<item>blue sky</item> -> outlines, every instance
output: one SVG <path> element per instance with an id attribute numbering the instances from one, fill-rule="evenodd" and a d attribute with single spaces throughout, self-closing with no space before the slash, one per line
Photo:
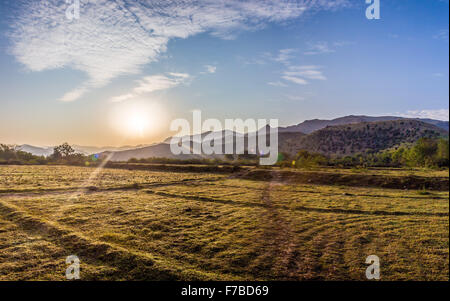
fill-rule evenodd
<path id="1" fill-rule="evenodd" d="M 333 118 L 351 114 L 382 115 L 397 115 L 411 117 L 428 117 L 448 120 L 449 78 L 448 1 L 434 0 L 381 0 L 381 20 L 368 20 L 365 16 L 366 5 L 364 0 L 306 1 L 151 1 L 99 0 L 81 1 L 80 19 L 69 21 L 64 14 L 68 5 L 63 1 L 2 1 L 0 13 L 0 142 L 51 145 L 65 141 L 87 145 L 147 144 L 158 141 L 169 135 L 170 120 L 177 118 L 190 118 L 192 110 L 200 108 L 205 118 L 278 118 L 281 125 L 289 125 L 316 118 Z M 144 111 L 152 120 L 144 133 L 134 134 L 126 130 L 125 112 Z"/>

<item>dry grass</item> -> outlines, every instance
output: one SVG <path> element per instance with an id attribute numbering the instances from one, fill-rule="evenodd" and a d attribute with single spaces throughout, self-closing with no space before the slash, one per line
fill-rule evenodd
<path id="1" fill-rule="evenodd" d="M 365 258 L 372 254 L 380 256 L 382 280 L 449 280 L 449 192 L 408 191 L 389 189 L 324 185 L 296 185 L 283 183 L 275 176 L 271 182 L 243 180 L 208 174 L 152 172 L 104 169 L 90 184 L 100 190 L 83 191 L 71 189 L 82 186 L 93 170 L 88 167 L 0 167 L 0 189 L 5 190 L 0 195 L 0 280 L 64 280 L 66 256 L 74 254 L 80 257 L 82 265 L 81 279 L 137 280 L 365 280 Z"/>
<path id="2" fill-rule="evenodd" d="M 83 167 L 51 166 L 0 166 L 0 193 L 5 192 L 18 192 L 50 190 L 61 190 L 85 188 L 97 189 L 120 188 L 135 187 L 139 185 L 155 185 L 194 180 L 209 179 L 215 179 L 221 176 L 206 173 L 202 174 L 198 173 L 169 173 L 116 169 L 103 169 L 94 179 L 90 180 L 89 179 L 96 169 Z"/>
<path id="3" fill-rule="evenodd" d="M 306 170 L 312 171 L 325 172 L 331 173 L 350 174 L 379 175 L 386 176 L 405 176 L 428 177 L 440 177 L 447 178 L 449 177 L 449 173 L 448 169 L 443 169 L 441 170 L 437 169 L 419 168 L 417 167 L 405 169 L 403 168 L 374 168 L 376 167 L 368 168 L 344 168 L 322 167 L 313 167 Z M 288 169 L 284 168 L 284 170 L 291 170 L 293 169 Z M 305 170 L 299 169 L 301 171 Z"/>

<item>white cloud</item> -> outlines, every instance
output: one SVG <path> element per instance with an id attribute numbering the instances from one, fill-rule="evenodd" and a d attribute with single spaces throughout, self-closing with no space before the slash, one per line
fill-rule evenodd
<path id="1" fill-rule="evenodd" d="M 284 80 L 292 82 L 298 84 L 305 85 L 309 83 L 307 81 L 303 79 L 298 77 L 285 75 L 286 76 L 282 76 L 282 77 Z"/>
<path id="2" fill-rule="evenodd" d="M 277 82 L 268 82 L 267 84 L 272 86 L 279 87 L 286 87 L 288 86 L 284 83 L 280 81 L 275 81 Z"/>
<path id="3" fill-rule="evenodd" d="M 185 79 L 190 78 L 190 75 L 186 73 L 181 73 L 169 72 L 168 74 L 173 77 L 178 78 Z"/>
<path id="4" fill-rule="evenodd" d="M 285 80 L 298 84 L 304 85 L 308 84 L 308 80 L 325 80 L 327 79 L 323 74 L 320 66 L 310 65 L 306 65 L 302 66 L 290 66 L 285 72 L 284 70 L 282 78 Z"/>
<path id="5" fill-rule="evenodd" d="M 162 1 L 150 0 L 143 1 L 127 0 L 97 0 L 81 1 L 80 18 L 70 21 L 64 16 L 68 5 L 65 1 L 55 0 L 26 2 L 16 15 L 9 36 L 12 42 L 11 52 L 19 62 L 32 71 L 40 71 L 67 67 L 84 72 L 88 75 L 88 79 L 84 84 L 63 96 L 61 100 L 72 101 L 83 96 L 90 89 L 106 85 L 113 79 L 121 75 L 139 73 L 143 65 L 157 61 L 161 54 L 166 51 L 167 43 L 174 38 L 186 38 L 199 33 L 208 32 L 215 36 L 227 39 L 232 38 L 241 31 L 259 29 L 269 23 L 286 21 L 300 16 L 306 12 L 337 8 L 347 6 L 348 0 L 267 0 L 263 1 L 253 0 L 246 1 L 234 0 L 221 1 L 213 0 L 166 0 Z"/>
<path id="6" fill-rule="evenodd" d="M 118 96 L 111 98 L 111 101 L 114 102 L 121 102 L 134 98 L 136 95 L 137 94 L 129 93 L 127 94 L 126 94 Z"/>
<path id="7" fill-rule="evenodd" d="M 294 49 L 281 49 L 278 54 L 274 59 L 274 61 L 279 62 L 284 64 L 288 64 L 289 62 L 293 57 L 293 55 L 291 55 L 297 51 Z"/>
<path id="8" fill-rule="evenodd" d="M 70 102 L 75 100 L 81 97 L 88 89 L 86 86 L 83 86 L 76 88 L 73 90 L 68 92 L 63 95 L 60 100 L 64 102 Z"/>
<path id="9" fill-rule="evenodd" d="M 283 73 L 287 76 L 291 76 L 302 77 L 307 79 L 316 80 L 326 80 L 326 78 L 321 71 L 319 66 L 292 66 L 288 69 L 290 70 Z"/>
<path id="10" fill-rule="evenodd" d="M 113 102 L 120 102 L 131 99 L 143 94 L 169 89 L 177 86 L 187 82 L 185 81 L 191 77 L 185 73 L 168 73 L 168 75 L 159 75 L 147 76 L 142 79 L 138 81 L 138 85 L 133 89 L 131 93 L 126 94 L 114 97 L 110 100 Z"/>
<path id="11" fill-rule="evenodd" d="M 291 59 L 295 57 L 292 54 L 296 52 L 298 50 L 294 49 L 280 49 L 277 54 L 274 54 L 270 52 L 263 52 L 258 55 L 254 57 L 248 58 L 238 57 L 238 59 L 242 61 L 244 64 L 249 65 L 264 65 L 270 62 L 274 62 L 281 63 L 285 65 L 289 64 Z"/>
<path id="12" fill-rule="evenodd" d="M 397 116 L 409 118 L 426 118 L 440 120 L 448 121 L 449 119 L 449 109 L 438 109 L 436 110 L 412 110 L 408 111 L 405 113 L 396 113 L 395 115 Z"/>
<path id="13" fill-rule="evenodd" d="M 303 53 L 306 55 L 312 55 L 325 54 L 332 53 L 336 52 L 336 49 L 342 47 L 354 44 L 354 42 L 348 41 L 339 41 L 331 43 L 331 46 L 328 42 L 324 41 L 321 41 L 317 42 L 309 42 L 308 45 L 308 50 Z"/>
<path id="14" fill-rule="evenodd" d="M 212 74 L 216 72 L 217 68 L 216 66 L 210 65 L 205 65 L 206 72 L 202 72 L 204 73 L 208 73 Z"/>

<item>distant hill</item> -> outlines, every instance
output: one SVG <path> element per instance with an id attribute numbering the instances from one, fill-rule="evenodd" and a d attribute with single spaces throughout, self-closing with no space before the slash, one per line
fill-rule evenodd
<path id="1" fill-rule="evenodd" d="M 113 152 L 108 151 L 101 153 L 101 156 L 109 156 L 112 152 L 112 156 L 110 158 L 111 161 L 127 161 L 132 158 L 138 159 L 153 158 L 165 158 L 185 160 L 186 159 L 198 159 L 204 157 L 200 155 L 175 155 L 171 152 L 170 147 L 170 143 L 163 143 L 157 144 L 145 147 Z"/>
<path id="2" fill-rule="evenodd" d="M 374 117 L 366 116 L 357 116 L 351 115 L 349 116 L 342 117 L 331 120 L 321 120 L 317 119 L 305 121 L 297 125 L 289 126 L 284 128 L 280 127 L 279 130 L 281 132 L 301 132 L 307 134 L 309 134 L 315 131 L 319 130 L 328 126 L 335 126 L 349 124 L 354 124 L 364 122 L 392 121 L 397 120 L 404 120 L 408 118 L 389 116 Z M 444 121 L 429 119 L 413 119 L 419 121 L 420 121 L 437 126 L 438 127 L 447 131 L 449 131 L 449 121 Z"/>
<path id="3" fill-rule="evenodd" d="M 371 122 L 365 122 L 354 124 L 350 124 L 335 126 L 328 126 L 293 141 L 288 147 L 281 145 L 280 150 L 294 155 L 298 150 L 302 149 L 331 156 L 341 156 L 350 155 L 372 151 L 376 152 L 396 146 L 405 143 L 412 143 L 423 137 L 437 138 L 439 137 L 448 136 L 448 131 L 431 124 L 411 119 L 403 119 L 399 120 Z"/>
<path id="4" fill-rule="evenodd" d="M 46 157 L 52 154 L 53 152 L 53 147 L 38 147 L 26 144 L 25 144 L 17 147 L 17 149 L 25 152 L 30 153 L 36 156 L 44 156 Z"/>
<path id="5" fill-rule="evenodd" d="M 359 116 L 347 116 L 331 120 L 314 120 L 306 121 L 297 125 L 279 129 L 279 151 L 294 155 L 301 149 L 320 153 L 331 156 L 341 156 L 372 151 L 377 151 L 393 147 L 403 143 L 412 143 L 423 137 L 431 137 L 448 136 L 448 122 L 429 119 L 407 119 L 400 117 L 385 116 L 381 117 Z M 222 154 L 209 156 L 188 154 L 184 155 L 173 155 L 170 149 L 171 136 L 163 142 L 150 145 L 114 147 L 103 147 L 73 146 L 76 151 L 87 155 L 97 153 L 104 155 L 111 155 L 112 161 L 126 161 L 132 158 L 141 159 L 155 157 L 181 159 L 223 158 Z M 53 153 L 53 147 L 37 147 L 29 145 L 21 145 L 18 149 L 40 156 L 47 156 Z M 220 133 L 205 132 L 197 135 L 187 136 L 192 148 L 208 135 L 211 140 Z M 244 135 L 232 131 L 226 130 L 221 133 L 226 137 L 243 138 L 248 141 L 249 136 L 259 137 L 260 131 Z M 225 150 L 225 143 L 223 139 L 220 146 Z"/>
<path id="6" fill-rule="evenodd" d="M 100 153 L 107 151 L 117 151 L 133 149 L 140 147 L 144 147 L 145 146 L 133 146 L 113 147 L 109 146 L 105 147 L 98 147 L 86 146 L 72 145 L 72 146 L 76 152 L 81 154 L 88 155 Z M 27 144 L 23 144 L 16 147 L 20 150 L 38 156 L 44 156 L 46 157 L 52 155 L 54 146 L 46 147 L 39 147 Z"/>
<path id="7" fill-rule="evenodd" d="M 283 131 L 279 133 L 279 151 L 293 155 L 302 149 L 312 152 L 321 153 L 330 156 L 341 156 L 350 155 L 372 151 L 376 152 L 382 150 L 406 143 L 412 143 L 423 137 L 439 137 L 448 136 L 448 131 L 429 123 L 412 119 L 403 119 L 398 120 L 354 123 L 335 126 L 327 126 L 308 135 L 300 132 L 285 132 Z M 173 155 L 170 149 L 170 137 L 162 143 L 142 148 L 138 148 L 124 151 L 114 152 L 111 159 L 113 161 L 126 161 L 132 158 L 143 159 L 141 158 L 160 157 L 181 159 L 218 158 L 223 158 L 219 155 L 210 156 L 202 155 Z M 201 134 L 188 137 L 191 142 L 191 147 L 200 141 L 200 137 L 204 137 L 211 132 Z M 237 137 L 244 135 L 228 131 L 225 134 Z M 258 133 L 252 133 L 243 136 L 246 142 L 249 136 L 253 136 Z M 224 149 L 224 141 L 222 141 L 222 149 Z"/>
<path id="8" fill-rule="evenodd" d="M 107 151 L 119 151 L 133 149 L 148 146 L 148 145 L 127 146 L 116 147 L 110 146 L 101 147 L 89 146 L 85 146 L 73 145 L 74 150 L 77 152 L 87 155 L 95 154 Z"/>
<path id="9" fill-rule="evenodd" d="M 188 159 L 217 158 L 223 158 L 223 155 L 203 155 L 185 154 L 175 155 L 171 152 L 170 145 L 172 137 L 169 137 L 161 143 L 149 146 L 121 151 L 113 151 L 110 160 L 115 161 L 126 161 L 132 158 L 139 159 L 152 158 L 158 158 L 156 157 L 164 158 L 185 160 Z M 224 142 L 225 137 L 233 136 L 234 139 L 245 136 L 244 139 L 248 136 L 227 130 L 220 132 L 213 132 L 209 131 L 201 134 L 181 137 L 190 141 L 191 149 L 196 145 L 200 144 L 204 139 L 208 138 L 209 139 L 204 141 L 213 141 L 215 137 L 219 137 L 220 134 L 222 138 L 221 146 L 224 151 Z M 102 156 L 107 156 L 112 152 L 106 152 L 101 153 Z M 250 135 L 255 135 L 255 133 L 251 133 Z"/>

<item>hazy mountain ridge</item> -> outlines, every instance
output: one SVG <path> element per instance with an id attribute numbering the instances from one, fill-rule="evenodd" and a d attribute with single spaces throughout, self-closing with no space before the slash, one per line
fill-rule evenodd
<path id="1" fill-rule="evenodd" d="M 374 117 L 362 115 L 359 116 L 355 115 L 350 115 L 330 120 L 322 120 L 318 119 L 308 120 L 296 125 L 285 127 L 278 128 L 280 132 L 301 132 L 307 134 L 309 134 L 313 132 L 324 128 L 328 126 L 335 126 L 348 124 L 352 124 L 364 122 L 392 121 L 397 120 L 402 120 L 411 119 L 427 123 L 432 124 L 449 132 L 449 121 L 444 121 L 429 119 L 412 118 L 408 118 L 392 116 L 386 116 Z"/>
<path id="2" fill-rule="evenodd" d="M 72 145 L 75 152 L 80 153 L 84 155 L 88 155 L 106 152 L 110 151 L 110 152 L 126 150 L 135 149 L 140 147 L 144 147 L 149 145 L 128 146 L 116 147 L 109 146 L 103 147 L 88 146 Z M 44 147 L 35 146 L 27 144 L 19 145 L 18 144 L 17 149 L 19 150 L 30 153 L 37 156 L 42 156 L 46 157 L 51 155 L 53 152 L 54 146 Z"/>
<path id="3" fill-rule="evenodd" d="M 17 149 L 24 152 L 30 153 L 36 156 L 44 156 L 46 157 L 52 154 L 53 152 L 53 147 L 39 147 L 26 144 L 21 145 L 17 146 Z"/>

